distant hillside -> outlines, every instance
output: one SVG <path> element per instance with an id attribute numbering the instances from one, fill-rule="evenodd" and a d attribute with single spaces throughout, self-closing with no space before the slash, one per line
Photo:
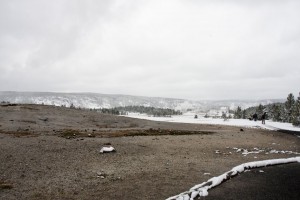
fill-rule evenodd
<path id="1" fill-rule="evenodd" d="M 63 106 L 61 105 L 69 107 L 72 103 L 75 107 L 88 108 L 109 108 L 129 106 L 142 106 L 160 108 L 168 108 L 182 111 L 191 110 L 201 112 L 201 111 L 205 112 L 211 109 L 218 109 L 225 106 L 231 108 L 229 109 L 234 109 L 238 106 L 245 108 L 261 104 L 265 105 L 266 104 L 277 102 L 284 102 L 284 99 L 270 100 L 247 100 L 203 101 L 195 101 L 182 99 L 178 99 L 155 97 L 129 96 L 131 95 L 113 95 L 109 94 L 89 93 L 63 93 L 41 92 L 0 92 L 0 101 L 8 101 L 12 103 L 42 104 L 50 105 Z"/>

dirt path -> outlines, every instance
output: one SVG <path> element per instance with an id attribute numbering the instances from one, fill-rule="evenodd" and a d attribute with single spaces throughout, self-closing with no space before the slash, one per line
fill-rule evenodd
<path id="1" fill-rule="evenodd" d="M 164 199 L 184 191 L 196 184 L 205 181 L 211 177 L 219 175 L 241 163 L 257 160 L 291 157 L 296 155 L 290 154 L 264 154 L 272 149 L 300 152 L 300 139 L 288 134 L 257 129 L 241 129 L 237 127 L 229 127 L 206 125 L 162 123 L 99 114 L 94 112 L 86 111 L 71 110 L 64 108 L 55 108 L 47 106 L 29 106 L 19 105 L 12 107 L 0 107 L 0 199 L 120 199 Z M 265 149 L 264 153 L 243 155 L 233 147 L 243 148 L 250 150 L 254 148 Z M 99 154 L 101 146 L 110 142 L 116 149 L 116 153 Z M 64 135 L 66 129 L 76 131 Z"/>

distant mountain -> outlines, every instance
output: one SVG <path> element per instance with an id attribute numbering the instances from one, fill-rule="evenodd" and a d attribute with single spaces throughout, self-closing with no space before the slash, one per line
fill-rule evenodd
<path id="1" fill-rule="evenodd" d="M 64 105 L 68 107 L 72 104 L 76 107 L 87 108 L 111 108 L 121 106 L 128 106 L 132 105 L 153 107 L 162 108 L 169 108 L 182 111 L 193 110 L 191 111 L 205 112 L 212 109 L 218 109 L 222 107 L 229 107 L 230 109 L 234 109 L 238 106 L 245 108 L 261 104 L 265 105 L 266 104 L 278 102 L 284 102 L 284 99 L 256 100 L 232 100 L 204 101 L 196 101 L 181 99 L 154 97 L 133 96 L 127 95 L 113 95 L 109 94 L 89 93 L 63 93 L 41 92 L 0 92 L 0 101 L 8 101 L 12 103 L 40 104 L 60 106 Z"/>

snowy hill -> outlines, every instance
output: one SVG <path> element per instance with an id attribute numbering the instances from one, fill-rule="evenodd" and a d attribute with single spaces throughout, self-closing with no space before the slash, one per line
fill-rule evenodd
<path id="1" fill-rule="evenodd" d="M 113 95 L 109 94 L 89 93 L 63 93 L 41 92 L 0 92 L 0 101 L 8 101 L 12 103 L 28 103 L 37 104 L 54 105 L 59 106 L 64 105 L 68 107 L 73 103 L 76 107 L 89 108 L 111 108 L 119 106 L 128 106 L 133 105 L 144 106 L 148 106 L 160 108 L 169 108 L 182 111 L 185 111 L 189 109 L 195 111 L 201 111 L 205 112 L 214 109 L 218 109 L 225 106 L 231 109 L 234 109 L 238 106 L 245 108 L 258 105 L 259 104 L 266 104 L 276 102 L 283 102 L 284 100 L 276 99 L 278 100 L 228 100 L 220 101 L 222 100 L 214 101 L 195 101 L 182 99 L 178 99 L 155 97 L 129 96 L 131 95 Z"/>

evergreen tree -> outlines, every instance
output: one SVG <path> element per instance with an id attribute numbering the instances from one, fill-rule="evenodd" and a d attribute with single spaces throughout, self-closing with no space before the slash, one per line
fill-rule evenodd
<path id="1" fill-rule="evenodd" d="M 246 119 L 247 117 L 247 112 L 248 111 L 244 110 L 242 112 L 242 119 Z"/>
<path id="2" fill-rule="evenodd" d="M 298 98 L 295 102 L 292 110 L 292 124 L 295 126 L 300 126 L 300 94 Z"/>
<path id="3" fill-rule="evenodd" d="M 227 112 L 222 112 L 222 116 L 221 116 L 224 120 L 225 121 L 229 120 L 228 119 L 226 113 Z"/>
<path id="4" fill-rule="evenodd" d="M 234 114 L 234 118 L 237 119 L 241 119 L 242 117 L 242 110 L 240 106 L 238 106 L 237 109 Z"/>
<path id="5" fill-rule="evenodd" d="M 257 106 L 256 112 L 259 117 L 259 118 L 263 115 L 265 107 L 261 104 L 259 104 L 258 108 Z"/>
<path id="6" fill-rule="evenodd" d="M 273 104 L 271 110 L 270 114 L 270 118 L 274 120 L 272 121 L 282 121 L 282 117 L 283 107 L 277 104 Z"/>
<path id="7" fill-rule="evenodd" d="M 292 115 L 293 109 L 295 102 L 294 95 L 291 93 L 290 93 L 287 98 L 286 103 L 285 101 L 285 106 L 284 121 L 288 122 L 292 122 Z"/>

